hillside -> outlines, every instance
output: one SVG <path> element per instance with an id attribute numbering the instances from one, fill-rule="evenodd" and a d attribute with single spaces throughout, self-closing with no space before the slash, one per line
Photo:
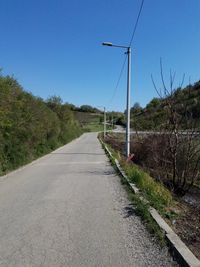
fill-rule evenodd
<path id="1" fill-rule="evenodd" d="M 80 125 L 84 131 L 103 131 L 104 117 L 104 113 L 100 111 L 93 112 L 85 112 L 78 110 L 74 111 L 74 115 L 77 120 L 79 121 Z M 106 115 L 106 120 L 107 126 L 106 128 L 110 130 L 111 129 L 117 124 L 118 125 L 125 125 L 125 117 L 123 113 L 121 112 L 117 112 L 113 111 L 109 112 L 107 110 Z"/>
<path id="2" fill-rule="evenodd" d="M 79 123 L 83 130 L 86 131 L 99 131 L 103 130 L 103 113 L 98 112 L 96 113 L 87 112 L 79 111 L 74 111 L 73 110 L 74 116 Z"/>
<path id="3" fill-rule="evenodd" d="M 178 88 L 163 98 L 155 98 L 150 101 L 145 108 L 141 108 L 137 103 L 132 107 L 131 112 L 131 125 L 133 129 L 140 130 L 159 130 L 165 123 L 168 118 L 168 113 L 167 115 L 169 103 L 173 106 L 173 111 L 182 119 L 181 124 L 181 129 L 188 129 L 188 127 L 194 127 L 200 130 L 200 80 L 193 85 L 190 85 L 183 89 Z"/>

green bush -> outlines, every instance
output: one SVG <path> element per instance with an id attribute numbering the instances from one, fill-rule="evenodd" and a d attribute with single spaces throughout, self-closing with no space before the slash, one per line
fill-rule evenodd
<path id="1" fill-rule="evenodd" d="M 34 96 L 30 93 L 25 92 L 18 82 L 13 78 L 9 76 L 4 76 L 0 75 L 0 176 L 8 171 L 16 168 L 31 161 L 36 158 L 47 153 L 61 145 L 65 144 L 74 138 L 79 136 L 82 132 L 78 123 L 74 118 L 72 109 L 66 104 L 62 104 L 62 100 L 58 97 L 53 97 L 47 100 L 46 102 L 40 98 Z"/>

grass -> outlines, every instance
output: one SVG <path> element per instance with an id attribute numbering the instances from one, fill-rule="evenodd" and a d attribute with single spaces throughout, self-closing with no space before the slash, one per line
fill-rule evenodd
<path id="1" fill-rule="evenodd" d="M 149 201 L 150 205 L 151 205 L 164 215 L 165 215 L 165 209 L 171 205 L 173 200 L 172 195 L 168 189 L 161 183 L 154 180 L 149 174 L 145 172 L 135 164 L 129 164 L 124 161 L 125 160 L 120 160 L 122 161 L 120 162 L 128 177 L 129 181 L 135 183 L 140 190 L 141 190 L 144 197 Z"/>
<path id="2" fill-rule="evenodd" d="M 95 113 L 81 112 L 77 112 L 77 111 L 73 113 L 75 117 L 79 122 L 83 129 L 83 130 L 88 131 L 99 131 L 103 130 L 102 117 L 104 115 Z"/>
<path id="3" fill-rule="evenodd" d="M 103 120 L 103 116 L 100 112 L 99 114 L 97 113 L 79 112 L 74 112 L 75 117 L 79 122 L 84 132 L 99 132 L 104 130 Z M 107 126 L 106 128 L 109 130 L 111 128 Z"/>
<path id="4" fill-rule="evenodd" d="M 139 198 L 141 197 L 137 194 L 134 194 L 126 180 L 122 177 L 121 178 L 121 182 L 128 195 L 128 199 L 130 200 L 134 207 L 135 214 L 141 218 L 150 234 L 155 237 L 158 241 L 161 247 L 166 245 L 166 242 L 165 237 L 163 232 L 155 221 L 152 217 L 149 211 L 150 203 L 146 203 Z"/>
<path id="5" fill-rule="evenodd" d="M 98 123 L 97 123 L 92 122 L 88 123 L 83 126 L 83 130 L 89 132 L 98 132 L 103 131 L 104 127 L 103 125 Z"/>
<path id="6" fill-rule="evenodd" d="M 86 123 L 83 127 L 82 125 L 82 129 L 86 132 L 103 132 L 104 128 L 104 126 L 101 122 L 101 125 L 100 123 L 90 122 L 91 123 Z M 106 128 L 106 130 L 110 130 L 112 129 L 111 127 L 107 125 Z"/>
<path id="7" fill-rule="evenodd" d="M 139 197 L 138 195 L 131 194 L 133 195 L 129 196 L 130 201 L 134 204 L 135 208 L 135 211 L 136 215 L 140 216 L 140 217 L 145 224 L 146 227 L 150 234 L 151 234 L 156 237 L 160 244 L 162 246 L 166 245 L 165 237 L 164 234 L 158 225 L 154 220 L 151 215 L 149 211 L 149 204 L 145 204 Z"/>

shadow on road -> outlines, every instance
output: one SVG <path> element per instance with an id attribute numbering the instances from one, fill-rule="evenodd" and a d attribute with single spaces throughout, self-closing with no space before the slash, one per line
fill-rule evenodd
<path id="1" fill-rule="evenodd" d="M 108 170 L 110 171 L 107 171 L 103 170 L 105 171 L 100 170 L 97 170 L 93 171 L 87 171 L 87 173 L 94 174 L 95 175 L 99 175 L 97 176 L 102 175 L 103 175 L 107 176 L 112 175 L 112 176 L 117 174 L 115 172 L 115 171 L 110 170 L 112 171 Z"/>

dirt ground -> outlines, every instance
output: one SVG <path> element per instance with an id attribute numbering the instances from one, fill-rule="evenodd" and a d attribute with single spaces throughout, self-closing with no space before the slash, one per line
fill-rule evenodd
<path id="1" fill-rule="evenodd" d="M 195 255 L 199 260 L 200 258 L 200 207 L 196 207 L 191 205 L 192 204 L 187 203 L 183 200 L 179 199 L 177 203 L 177 207 L 180 213 L 174 220 L 172 220 L 171 225 L 175 232 L 179 235 L 182 240 L 190 249 Z"/>

